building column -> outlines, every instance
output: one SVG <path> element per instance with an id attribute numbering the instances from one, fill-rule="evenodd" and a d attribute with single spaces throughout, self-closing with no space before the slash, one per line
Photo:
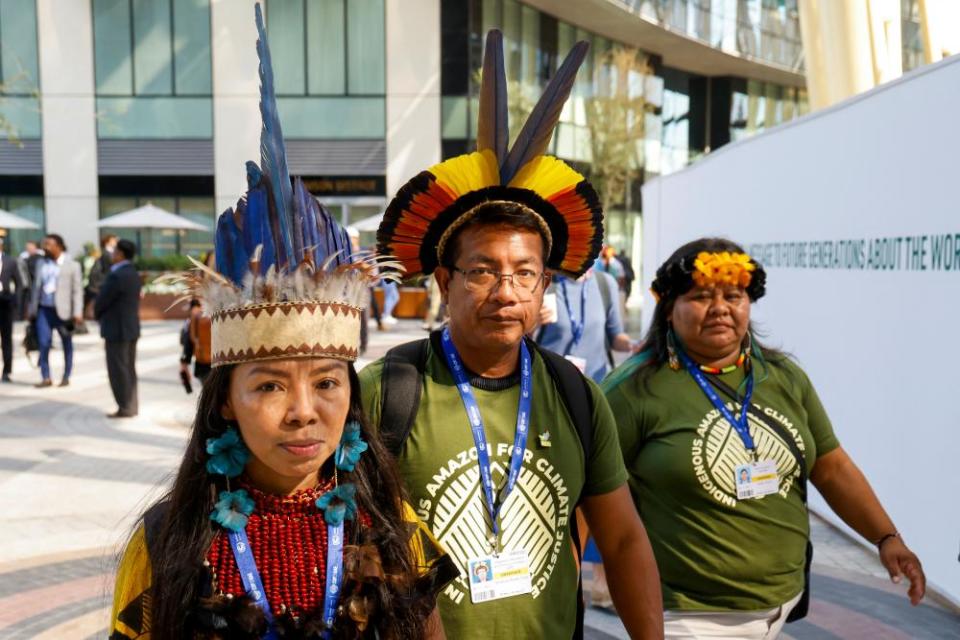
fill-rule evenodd
<path id="1" fill-rule="evenodd" d="M 251 159 L 259 164 L 261 119 L 259 108 L 259 64 L 255 45 L 257 38 L 253 4 L 234 0 L 211 0 L 213 107 L 214 179 L 217 214 L 234 205 L 247 190 L 245 162 Z"/>
<path id="2" fill-rule="evenodd" d="M 440 71 L 441 65 L 440 0 L 386 0 L 386 173 L 387 196 L 391 198 L 407 180 L 441 159 L 441 119 Z"/>
<path id="3" fill-rule="evenodd" d="M 98 242 L 98 231 L 95 225 L 99 218 L 97 148 L 95 109 L 93 33 L 91 3 L 72 0 L 37 0 L 44 186 L 44 202 L 47 232 L 63 235 L 71 255 L 81 253 L 85 242 Z"/>
<path id="4" fill-rule="evenodd" d="M 895 0 L 853 0 L 838 2 L 831 0 L 800 0 L 799 9 L 808 89 L 811 108 L 817 109 L 829 106 L 901 75 L 902 67 L 901 61 L 899 3 Z"/>

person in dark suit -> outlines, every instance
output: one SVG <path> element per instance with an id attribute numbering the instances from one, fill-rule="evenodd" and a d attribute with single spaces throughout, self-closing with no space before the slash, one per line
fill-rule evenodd
<path id="1" fill-rule="evenodd" d="M 24 284 L 20 268 L 16 258 L 4 251 L 4 238 L 0 235 L 0 349 L 2 353 L 3 368 L 1 381 L 5 383 L 11 382 L 13 347 L 12 340 L 13 322 L 17 314 L 24 291 Z"/>
<path id="2" fill-rule="evenodd" d="M 108 374 L 110 385 L 119 409 L 107 417 L 122 418 L 136 416 L 138 412 L 137 379 L 135 364 L 137 342 L 140 334 L 139 309 L 141 284 L 139 276 L 132 262 L 136 252 L 135 244 L 127 240 L 119 240 L 113 255 L 113 263 L 95 301 L 94 314 L 100 325 L 101 335 L 104 339 Z"/>

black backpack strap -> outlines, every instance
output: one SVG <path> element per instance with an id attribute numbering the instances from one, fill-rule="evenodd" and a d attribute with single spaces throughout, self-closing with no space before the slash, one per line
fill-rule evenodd
<path id="1" fill-rule="evenodd" d="M 428 339 L 424 339 L 400 345 L 389 350 L 385 355 L 381 383 L 381 400 L 379 434 L 386 448 L 396 457 L 400 455 L 403 445 L 411 430 L 418 411 L 422 388 L 422 378 L 428 355 Z"/>
<path id="2" fill-rule="evenodd" d="M 542 358 L 550 376 L 556 385 L 572 419 L 584 452 L 585 463 L 589 464 L 593 442 L 593 398 L 587 380 L 574 364 L 562 356 L 546 349 L 542 349 L 532 341 L 527 341 L 530 348 L 536 350 Z M 582 580 L 582 576 L 578 581 L 577 601 L 578 605 L 576 624 L 573 639 L 584 638 L 584 614 Z M 578 565 L 582 564 L 583 550 L 580 545 L 580 532 L 575 512 L 571 520 L 571 534 L 576 552 Z"/>
<path id="3" fill-rule="evenodd" d="M 528 340 L 528 346 L 539 353 L 542 358 L 550 376 L 554 381 L 567 408 L 573 421 L 584 452 L 585 460 L 589 460 L 592 453 L 593 435 L 593 400 L 587 380 L 574 364 L 562 356 L 552 351 L 539 347 L 533 340 Z"/>

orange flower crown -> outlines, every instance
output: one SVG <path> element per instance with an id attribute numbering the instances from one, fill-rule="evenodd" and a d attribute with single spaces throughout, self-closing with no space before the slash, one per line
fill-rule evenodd
<path id="1" fill-rule="evenodd" d="M 749 255 L 742 253 L 734 253 L 726 252 L 714 253 L 700 252 L 694 262 L 695 271 L 691 275 L 696 286 L 701 287 L 723 285 L 733 285 L 745 288 L 749 286 L 752 278 L 751 274 L 756 268 Z"/>
<path id="2" fill-rule="evenodd" d="M 762 266 L 745 253 L 725 251 L 721 252 L 700 252 L 665 264 L 660 267 L 650 289 L 657 302 L 666 297 L 680 295 L 694 286 L 701 287 L 733 285 L 744 289 L 752 300 L 757 300 L 764 295 L 766 275 Z"/>
<path id="3" fill-rule="evenodd" d="M 485 204 L 514 203 L 535 218 L 546 243 L 548 268 L 578 278 L 592 265 L 602 245 L 603 233 L 602 211 L 599 197 L 584 176 L 560 160 L 545 153 L 553 136 L 564 103 L 572 88 L 577 71 L 586 54 L 587 44 L 583 42 L 577 44 L 554 75 L 512 146 L 508 151 L 507 102 L 502 36 L 498 30 L 488 33 L 484 55 L 478 122 L 477 151 L 446 160 L 416 175 L 401 188 L 386 210 L 378 232 L 378 250 L 394 257 L 404 267 L 406 277 L 432 273 L 440 263 L 445 249 L 457 230 L 474 217 L 490 210 Z"/>

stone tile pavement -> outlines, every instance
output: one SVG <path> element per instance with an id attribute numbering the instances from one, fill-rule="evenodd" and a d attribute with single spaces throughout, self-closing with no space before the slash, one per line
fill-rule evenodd
<path id="1" fill-rule="evenodd" d="M 178 379 L 178 322 L 146 323 L 138 349 L 141 415 L 128 421 L 107 420 L 105 414 L 115 409 L 106 378 L 102 345 L 92 324 L 92 334 L 75 338 L 75 372 L 69 388 L 33 389 L 39 375 L 19 352 L 14 367 L 15 385 L 0 385 L 0 640 L 15 638 L 102 638 L 109 618 L 113 575 L 118 553 L 138 514 L 165 489 L 179 460 L 197 396 L 185 394 Z M 960 638 L 960 617 L 932 603 L 913 610 L 885 577 L 874 556 L 822 522 L 813 521 L 816 556 L 812 616 L 787 628 L 788 636 L 795 639 Z M 371 331 L 370 349 L 361 366 L 395 344 L 424 336 L 418 322 L 403 321 L 389 332 Z M 592 608 L 587 615 L 588 639 L 626 638 L 616 614 Z M 55 380 L 62 369 L 62 351 L 51 354 Z"/>

